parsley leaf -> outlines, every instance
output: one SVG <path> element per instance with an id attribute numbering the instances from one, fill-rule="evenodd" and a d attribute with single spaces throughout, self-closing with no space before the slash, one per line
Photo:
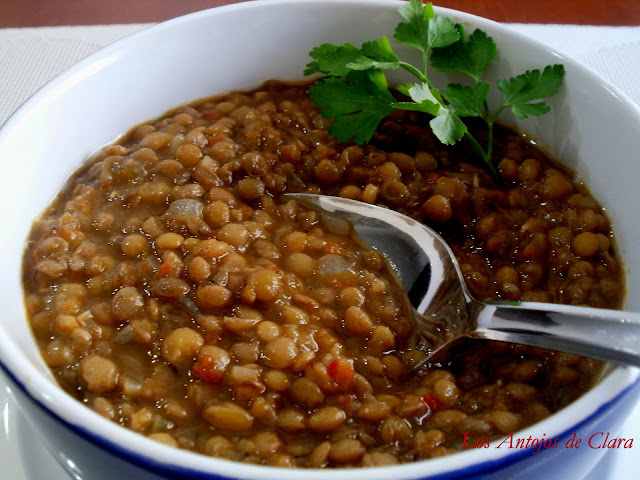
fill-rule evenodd
<path id="1" fill-rule="evenodd" d="M 498 88 L 503 94 L 505 98 L 505 103 L 504 107 L 509 107 L 515 116 L 521 119 L 527 119 L 529 115 L 539 116 L 550 112 L 550 107 L 544 102 L 530 103 L 555 95 L 558 91 L 563 79 L 565 71 L 563 65 L 557 64 L 552 66 L 547 66 L 541 73 L 540 70 L 531 70 L 508 80 L 503 79 L 499 79 L 497 83 Z"/>
<path id="2" fill-rule="evenodd" d="M 393 51 L 387 37 L 382 37 L 381 39 L 364 43 L 361 49 L 361 55 L 352 62 L 347 64 L 347 68 L 355 70 L 365 70 L 374 68 L 381 69 L 394 69 L 400 67 L 400 61 Z"/>
<path id="3" fill-rule="evenodd" d="M 472 86 L 463 86 L 459 84 L 448 84 L 445 95 L 451 106 L 456 114 L 461 117 L 482 117 L 485 113 L 485 102 L 490 89 L 490 84 L 487 82 L 479 82 Z"/>
<path id="4" fill-rule="evenodd" d="M 353 139 L 358 143 L 364 143 L 372 137 L 380 121 L 395 109 L 395 99 L 389 90 L 386 79 L 383 73 L 377 70 L 355 71 L 348 73 L 346 81 L 333 77 L 329 77 L 313 85 L 309 91 L 317 106 L 323 108 L 322 115 L 327 118 L 335 118 L 328 132 L 343 142 Z"/>
<path id="5" fill-rule="evenodd" d="M 453 21 L 447 17 L 436 17 L 429 20 L 427 40 L 428 49 L 438 48 L 442 48 L 452 44 L 460 39 L 460 35 Z"/>
<path id="6" fill-rule="evenodd" d="M 438 92 L 434 92 L 429 85 L 425 83 L 423 83 L 410 86 L 405 90 L 407 96 L 408 96 L 415 102 L 425 107 L 422 111 L 433 115 L 437 115 L 442 105 L 442 100 Z"/>
<path id="7" fill-rule="evenodd" d="M 350 43 L 347 43 L 342 46 L 337 46 L 326 43 L 312 49 L 310 56 L 316 60 L 307 64 L 304 74 L 309 75 L 316 73 L 322 73 L 333 76 L 340 77 L 345 76 L 350 70 L 347 65 L 357 60 L 361 55 L 361 51 Z"/>
<path id="8" fill-rule="evenodd" d="M 399 10 L 401 14 L 407 21 L 407 23 L 400 23 L 397 27 L 393 37 L 399 42 L 417 49 L 423 52 L 427 53 L 432 49 L 436 47 L 443 47 L 451 44 L 455 42 L 459 39 L 459 34 L 453 21 L 447 17 L 434 17 L 434 12 L 430 3 L 423 7 L 420 3 L 409 2 Z"/>
<path id="9" fill-rule="evenodd" d="M 458 72 L 463 73 L 469 76 L 477 82 L 480 81 L 482 74 L 497 55 L 497 47 L 494 41 L 483 31 L 476 29 L 466 41 L 464 27 L 458 23 L 457 28 L 461 36 L 458 41 L 448 46 L 434 49 L 431 59 L 431 63 L 433 67 L 442 72 Z"/>
<path id="10" fill-rule="evenodd" d="M 423 5 L 419 2 L 407 2 L 399 10 L 400 15 L 408 22 L 399 22 L 395 32 L 394 38 L 399 42 L 417 49 L 423 51 L 427 50 L 427 32 L 429 19 L 434 18 L 434 12 L 431 4 Z"/>
<path id="11" fill-rule="evenodd" d="M 460 118 L 448 109 L 441 109 L 437 116 L 431 120 L 429 124 L 437 138 L 443 143 L 448 145 L 452 145 L 462 138 L 467 131 L 467 128 Z"/>
<path id="12" fill-rule="evenodd" d="M 565 72 L 562 65 L 547 66 L 542 70 L 531 70 L 509 79 L 499 79 L 497 85 L 506 101 L 492 113 L 487 100 L 491 85 L 480 79 L 497 54 L 496 44 L 486 33 L 477 29 L 467 38 L 463 25 L 454 23 L 450 18 L 435 15 L 431 4 L 424 4 L 418 0 L 409 0 L 398 9 L 402 20 L 395 29 L 394 38 L 397 42 L 419 50 L 422 54 L 422 65 L 413 65 L 399 59 L 387 37 L 366 42 L 359 48 L 349 43 L 339 46 L 324 44 L 312 49 L 310 55 L 314 60 L 307 64 L 305 74 L 321 73 L 327 75 L 308 90 L 317 108 L 321 108 L 323 116 L 334 120 L 328 132 L 343 142 L 353 140 L 360 145 L 371 139 L 381 121 L 395 109 L 423 112 L 431 116 L 429 126 L 443 144 L 451 145 L 465 137 L 485 163 L 488 170 L 499 182 L 499 173 L 492 159 L 493 125 L 502 111 L 509 108 L 517 118 L 546 114 L 551 108 L 542 100 L 558 93 Z M 472 81 L 470 85 L 451 83 L 442 93 L 428 78 L 428 65 L 442 72 L 455 72 L 467 75 Z M 403 67 L 418 79 L 418 83 L 397 86 L 395 90 L 409 99 L 399 102 L 391 92 L 384 71 Z M 478 117 L 486 123 L 488 130 L 486 148 L 470 133 L 461 118 Z"/>

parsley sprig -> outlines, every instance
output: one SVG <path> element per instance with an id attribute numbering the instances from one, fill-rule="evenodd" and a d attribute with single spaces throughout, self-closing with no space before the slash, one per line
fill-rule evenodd
<path id="1" fill-rule="evenodd" d="M 326 76 L 310 87 L 309 93 L 324 117 L 335 119 L 328 132 L 342 142 L 353 140 L 358 144 L 366 143 L 372 138 L 380 122 L 394 110 L 399 109 L 423 112 L 433 116 L 428 125 L 443 144 L 452 145 L 464 137 L 468 140 L 496 179 L 501 178 L 492 159 L 493 127 L 502 111 L 509 109 L 519 119 L 527 119 L 529 115 L 538 116 L 548 113 L 551 107 L 542 100 L 554 95 L 558 92 L 564 76 L 564 67 L 559 64 L 546 66 L 542 71 L 535 69 L 508 79 L 498 79 L 497 87 L 504 97 L 504 103 L 494 111 L 490 110 L 487 99 L 491 86 L 482 76 L 497 54 L 496 43 L 484 32 L 476 28 L 468 37 L 463 26 L 444 16 L 435 16 L 432 3 L 424 4 L 418 0 L 411 0 L 398 10 L 404 21 L 397 25 L 394 36 L 395 41 L 421 51 L 422 63 L 419 67 L 406 62 L 396 55 L 387 37 L 367 42 L 358 48 L 349 43 L 339 46 L 327 43 L 314 48 L 309 54 L 313 59 L 304 71 L 306 75 L 320 73 Z M 429 79 L 429 65 L 437 71 L 462 73 L 470 79 L 469 85 L 450 83 L 442 93 Z M 400 101 L 393 95 L 384 71 L 403 68 L 417 78 L 417 83 L 397 85 L 395 89 L 406 97 L 408 101 Z M 486 148 L 471 134 L 463 121 L 464 117 L 479 117 L 489 127 Z"/>

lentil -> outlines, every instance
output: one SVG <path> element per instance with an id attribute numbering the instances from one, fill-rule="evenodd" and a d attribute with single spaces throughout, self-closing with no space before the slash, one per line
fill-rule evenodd
<path id="1" fill-rule="evenodd" d="M 365 146 L 341 145 L 327 135 L 327 125 L 306 95 L 307 86 L 273 82 L 251 92 L 234 92 L 179 108 L 161 118 L 135 128 L 117 145 L 104 148 L 73 177 L 46 214 L 34 224 L 24 260 L 24 286 L 32 326 L 44 358 L 63 388 L 102 415 L 162 443 L 232 460 L 290 467 L 381 466 L 455 453 L 464 434 L 498 437 L 541 420 L 581 395 L 599 374 L 600 363 L 580 357 L 499 342 L 461 342 L 439 366 L 412 372 L 415 353 L 406 349 L 411 324 L 381 256 L 347 236 L 330 233 L 314 213 L 293 202 L 282 202 L 278 195 L 286 190 L 339 195 L 393 208 L 431 225 L 449 242 L 471 291 L 481 300 L 533 300 L 618 308 L 625 285 L 609 220 L 583 184 L 516 133 L 497 129 L 495 149 L 505 185 L 496 185 L 483 170 L 470 163 L 463 145 L 444 149 L 420 126 L 426 120 L 414 112 L 396 112 L 384 123 L 386 131 L 413 132 Z"/>

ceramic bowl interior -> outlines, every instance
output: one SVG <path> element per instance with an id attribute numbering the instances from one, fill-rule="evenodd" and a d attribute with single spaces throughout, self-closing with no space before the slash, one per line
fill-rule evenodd
<path id="1" fill-rule="evenodd" d="M 182 465 L 189 471 L 212 472 L 234 478 L 299 479 L 302 473 L 233 464 L 166 447 L 113 424 L 76 402 L 56 386 L 36 347 L 26 322 L 21 289 L 21 256 L 32 219 L 42 212 L 66 179 L 88 156 L 138 123 L 151 119 L 178 105 L 226 91 L 256 87 L 267 79 L 301 80 L 311 47 L 325 42 L 358 44 L 384 34 L 391 36 L 398 21 L 398 0 L 321 0 L 299 1 L 274 0 L 266 2 L 250 2 L 196 13 L 146 29 L 104 49 L 77 64 L 42 89 L 9 120 L 0 132 L 0 157 L 6 182 L 0 192 L 3 233 L 0 237 L 4 275 L 0 292 L 3 314 L 0 320 L 0 363 L 36 403 L 79 431 L 89 431 L 95 440 L 135 455 L 159 467 Z M 619 249 L 626 263 L 628 292 L 640 290 L 640 250 L 637 246 L 640 230 L 634 210 L 637 194 L 640 109 L 611 85 L 581 65 L 506 26 L 456 11 L 438 8 L 438 13 L 450 16 L 472 28 L 479 27 L 494 37 L 500 52 L 488 75 L 494 79 L 555 63 L 564 63 L 567 73 L 562 93 L 551 100 L 552 114 L 522 123 L 506 116 L 506 120 L 527 132 L 552 154 L 580 173 L 613 220 Z M 596 388 L 562 411 L 526 430 L 525 435 L 546 436 L 567 432 L 602 409 L 638 379 L 635 369 L 616 367 Z M 429 461 L 429 473 L 435 475 L 500 461 L 513 453 L 495 449 L 490 452 L 472 451 Z M 378 469 L 367 473 L 369 479 L 424 477 L 425 463 Z M 640 311 L 640 297 L 628 296 L 628 308 Z M 325 478 L 324 472 L 306 471 L 303 478 Z M 334 477 L 346 478 L 353 473 L 333 472 Z"/>

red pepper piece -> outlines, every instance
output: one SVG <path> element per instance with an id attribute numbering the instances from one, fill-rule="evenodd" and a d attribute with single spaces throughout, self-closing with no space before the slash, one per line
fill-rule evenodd
<path id="1" fill-rule="evenodd" d="M 438 410 L 438 402 L 436 397 L 432 394 L 431 394 L 426 395 L 421 397 L 424 403 L 428 406 L 432 413 Z"/>
<path id="2" fill-rule="evenodd" d="M 193 365 L 192 370 L 193 373 L 196 377 L 209 384 L 219 384 L 222 380 L 224 376 L 224 372 L 219 371 L 214 368 L 215 366 L 213 361 L 209 356 L 204 356 L 198 359 L 198 362 Z"/>
<path id="3" fill-rule="evenodd" d="M 342 359 L 335 359 L 328 365 L 327 371 L 329 375 L 338 385 L 342 390 L 346 390 L 352 383 L 354 376 L 354 367 L 348 360 Z"/>

